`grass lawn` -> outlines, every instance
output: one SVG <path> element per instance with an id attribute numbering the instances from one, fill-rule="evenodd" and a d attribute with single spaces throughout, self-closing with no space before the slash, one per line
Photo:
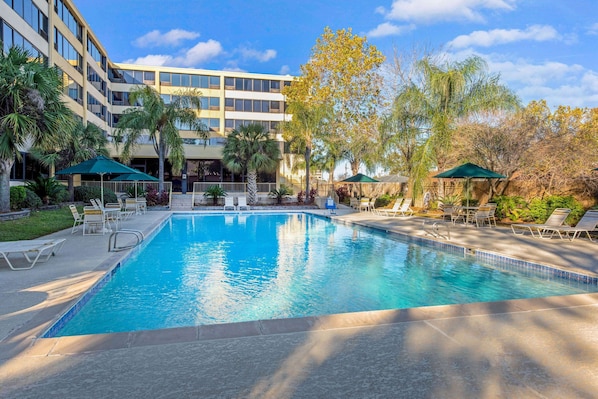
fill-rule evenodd
<path id="1" fill-rule="evenodd" d="M 57 210 L 32 211 L 29 217 L 23 218 L 16 220 L 0 221 L 0 241 L 7 241 L 26 240 L 38 238 L 45 235 L 68 228 L 72 227 L 73 221 L 73 217 L 68 206 Z"/>

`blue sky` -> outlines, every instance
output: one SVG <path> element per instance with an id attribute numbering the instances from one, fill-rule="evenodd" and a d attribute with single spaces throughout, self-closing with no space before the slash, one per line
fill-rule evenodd
<path id="1" fill-rule="evenodd" d="M 598 107 L 598 2 L 591 0 L 342 0 L 335 1 L 293 0 L 220 0 L 216 1 L 144 0 L 73 0 L 106 49 L 112 61 L 143 64 L 298 75 L 300 65 L 306 62 L 317 39 L 328 25 L 332 29 L 352 28 L 354 33 L 364 36 L 391 60 L 394 49 L 409 53 L 414 48 L 428 47 L 458 59 L 474 54 L 482 56 L 488 63 L 490 71 L 500 74 L 503 82 L 517 92 L 524 104 L 532 100 L 545 99 L 552 108 L 562 105 L 577 107 Z"/>

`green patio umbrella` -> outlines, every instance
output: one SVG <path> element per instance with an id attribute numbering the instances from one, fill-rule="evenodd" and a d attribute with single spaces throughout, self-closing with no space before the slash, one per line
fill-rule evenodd
<path id="1" fill-rule="evenodd" d="M 135 198 L 137 198 L 137 182 L 142 181 L 159 181 L 159 179 L 146 173 L 140 171 L 136 171 L 136 173 L 128 173 L 119 175 L 112 179 L 112 181 L 135 181 Z"/>
<path id="2" fill-rule="evenodd" d="M 359 173 L 355 175 L 341 181 L 341 182 L 354 183 L 359 183 L 360 195 L 360 199 L 362 196 L 362 183 L 378 183 L 378 180 L 372 178 L 366 175 Z"/>
<path id="3" fill-rule="evenodd" d="M 103 178 L 105 174 L 115 174 L 136 173 L 140 172 L 121 163 L 101 155 L 82 162 L 78 164 L 61 170 L 56 172 L 57 175 L 89 174 L 96 174 L 100 176 L 101 186 L 101 198 L 104 202 L 104 197 Z"/>
<path id="4" fill-rule="evenodd" d="M 466 163 L 464 164 L 449 170 L 443 172 L 434 176 L 436 178 L 462 178 L 466 179 L 466 184 L 467 188 L 466 191 L 468 195 L 469 191 L 470 182 L 472 178 L 505 178 L 505 176 L 492 171 L 481 167 L 472 163 Z M 469 195 L 467 196 L 467 206 L 469 206 Z"/>

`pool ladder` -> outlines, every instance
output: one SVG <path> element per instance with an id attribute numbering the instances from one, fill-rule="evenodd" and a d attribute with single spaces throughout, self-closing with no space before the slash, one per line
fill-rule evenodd
<path id="1" fill-rule="evenodd" d="M 108 245 L 108 252 L 115 252 L 130 249 L 135 247 L 139 245 L 144 240 L 144 236 L 142 232 L 137 230 L 125 229 L 121 229 L 123 230 L 118 230 L 112 233 L 109 238 Z M 134 243 L 122 246 L 117 246 L 117 238 L 120 234 L 133 235 L 136 239 Z"/>

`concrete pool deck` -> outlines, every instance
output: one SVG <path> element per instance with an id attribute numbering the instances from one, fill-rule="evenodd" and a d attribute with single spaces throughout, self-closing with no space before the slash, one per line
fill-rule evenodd
<path id="1" fill-rule="evenodd" d="M 108 236 L 71 235 L 69 229 L 50 236 L 68 239 L 59 254 L 27 271 L 11 271 L 4 261 L 0 261 L 0 398 L 36 398 L 40 397 L 99 398 L 111 397 L 136 398 L 334 398 L 338 397 L 375 398 L 593 398 L 598 390 L 598 293 L 560 297 L 361 313 L 276 321 L 267 321 L 130 333 L 44 339 L 37 339 L 61 313 L 126 254 L 107 252 Z M 543 240 L 514 236 L 508 228 L 482 228 L 451 226 L 451 243 L 476 250 L 483 249 L 594 276 L 598 275 L 598 244 L 584 239 L 572 241 Z M 334 219 L 423 237 L 422 218 L 391 218 L 342 209 Z M 170 212 L 148 212 L 123 223 L 123 227 L 151 232 Z"/>

